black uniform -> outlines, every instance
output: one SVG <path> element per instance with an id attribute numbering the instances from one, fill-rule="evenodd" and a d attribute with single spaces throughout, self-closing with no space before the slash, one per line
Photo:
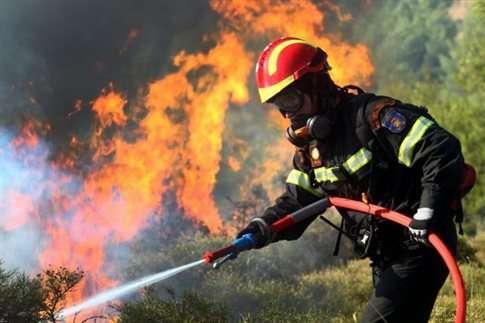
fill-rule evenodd
<path id="1" fill-rule="evenodd" d="M 464 164 L 459 141 L 451 134 L 439 126 L 424 108 L 402 103 L 393 99 L 365 93 L 354 95 L 347 93 L 337 108 L 337 115 L 332 134 L 324 143 L 314 140 L 303 148 L 298 148 L 294 157 L 294 168 L 288 176 L 286 192 L 276 200 L 275 205 L 267 209 L 262 217 L 268 223 L 272 223 L 281 217 L 325 196 L 337 196 L 366 201 L 412 216 L 418 208 L 427 207 L 434 210 L 432 230 L 440 236 L 452 251 L 456 251 L 456 233 L 450 204 L 457 196 Z M 427 322 L 437 295 L 447 276 L 447 268 L 434 250 L 411 239 L 407 228 L 390 222 L 352 213 L 344 215 L 345 229 L 355 236 L 356 245 L 367 250 L 366 254 L 372 261 L 374 284 L 374 293 L 363 315 L 363 322 Z M 297 239 L 314 218 L 277 235 L 273 241 L 284 239 L 289 240 Z"/>

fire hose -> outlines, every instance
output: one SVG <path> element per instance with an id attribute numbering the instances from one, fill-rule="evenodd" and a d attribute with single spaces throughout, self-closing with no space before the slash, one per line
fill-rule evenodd
<path id="1" fill-rule="evenodd" d="M 330 197 L 318 201 L 285 216 L 271 225 L 271 229 L 275 232 L 281 232 L 293 225 L 311 217 L 323 213 L 328 207 L 333 206 L 359 212 L 365 213 L 392 221 L 408 228 L 411 218 L 397 212 L 375 205 L 338 197 Z M 453 255 L 442 241 L 436 234 L 431 232 L 428 236 L 428 241 L 436 250 L 442 258 L 449 270 L 452 280 L 455 292 L 456 304 L 455 323 L 464 323 L 466 315 L 466 298 L 464 282 L 457 263 Z M 205 263 L 214 263 L 214 269 L 227 260 L 235 258 L 239 252 L 252 249 L 256 242 L 253 234 L 249 233 L 237 239 L 230 245 L 221 249 L 211 252 L 206 252 L 203 256 Z"/>

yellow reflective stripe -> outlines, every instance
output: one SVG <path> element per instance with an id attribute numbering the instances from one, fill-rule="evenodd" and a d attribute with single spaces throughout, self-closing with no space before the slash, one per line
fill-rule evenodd
<path id="1" fill-rule="evenodd" d="M 262 88 L 258 88 L 259 94 L 260 94 L 261 102 L 264 103 L 283 89 L 289 84 L 293 82 L 295 79 L 293 75 L 291 75 L 279 82 L 271 86 Z"/>
<path id="2" fill-rule="evenodd" d="M 349 158 L 342 164 L 343 166 L 349 174 L 354 174 L 371 161 L 372 157 L 372 152 L 367 149 L 364 147 L 354 154 Z"/>
<path id="3" fill-rule="evenodd" d="M 310 178 L 306 173 L 293 169 L 288 176 L 286 181 L 288 184 L 292 184 L 297 186 L 309 192 L 314 195 L 318 196 L 322 196 L 324 195 L 320 192 L 314 189 L 311 184 Z"/>
<path id="4" fill-rule="evenodd" d="M 338 170 L 338 167 L 327 168 L 325 167 L 322 167 L 314 169 L 315 179 L 320 182 L 324 182 L 326 181 L 331 182 L 335 182 L 339 180 L 339 179 L 335 173 L 334 170 Z"/>
<path id="5" fill-rule="evenodd" d="M 277 65 L 280 54 L 285 48 L 293 44 L 300 43 L 307 44 L 309 44 L 304 41 L 299 39 L 291 39 L 282 42 L 276 46 L 274 48 L 271 52 L 269 57 L 268 60 L 268 71 L 269 75 L 273 75 L 277 70 Z"/>
<path id="6" fill-rule="evenodd" d="M 401 163 L 409 167 L 411 166 L 414 148 L 417 143 L 421 140 L 426 131 L 434 122 L 422 116 L 416 120 L 411 129 L 400 145 L 398 158 Z"/>

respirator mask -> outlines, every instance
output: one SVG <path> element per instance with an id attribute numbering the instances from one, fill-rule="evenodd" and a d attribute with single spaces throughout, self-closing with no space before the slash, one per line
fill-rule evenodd
<path id="1" fill-rule="evenodd" d="M 299 110 L 303 108 L 305 97 L 303 92 L 296 88 L 289 88 L 282 93 L 276 96 L 271 102 L 278 107 L 283 116 L 289 118 L 291 122 L 291 126 L 287 128 L 286 135 L 287 139 L 293 144 L 298 147 L 304 147 L 311 141 L 315 139 L 322 141 L 326 139 L 330 133 L 332 125 L 331 119 L 328 113 L 320 114 L 316 114 L 308 113 L 295 115 Z"/>

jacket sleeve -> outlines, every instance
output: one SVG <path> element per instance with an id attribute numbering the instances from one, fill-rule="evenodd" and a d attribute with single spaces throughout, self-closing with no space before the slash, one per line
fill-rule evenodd
<path id="1" fill-rule="evenodd" d="M 448 208 L 451 200 L 456 196 L 464 165 L 460 143 L 456 137 L 438 125 L 434 119 L 427 113 L 426 109 L 407 104 L 397 102 L 392 105 L 383 107 L 380 111 L 371 111 L 368 119 L 379 143 L 390 156 L 403 166 L 414 169 L 421 178 L 421 184 L 422 192 L 419 207 L 427 207 L 437 211 Z"/>
<path id="2" fill-rule="evenodd" d="M 309 173 L 302 170 L 305 168 L 298 162 L 299 156 L 295 155 L 293 162 L 294 169 L 289 174 L 286 181 L 286 190 L 281 196 L 277 198 L 274 205 L 266 209 L 262 216 L 266 223 L 271 224 L 288 214 L 293 212 L 326 196 L 323 192 L 312 187 Z M 294 240 L 298 239 L 319 214 L 316 214 L 315 216 L 296 224 L 284 231 L 279 233 L 273 238 L 273 242 L 280 240 Z"/>

